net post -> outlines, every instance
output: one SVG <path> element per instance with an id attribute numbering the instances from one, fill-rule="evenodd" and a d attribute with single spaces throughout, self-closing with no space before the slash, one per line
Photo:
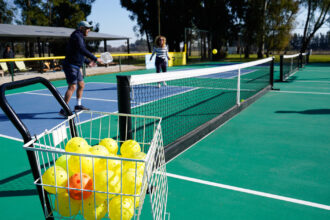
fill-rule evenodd
<path id="1" fill-rule="evenodd" d="M 127 114 L 131 114 L 131 108 L 130 87 L 130 76 L 122 76 L 118 75 L 117 78 L 117 87 L 118 107 L 118 112 L 120 113 Z M 131 118 L 127 116 L 120 116 L 119 119 L 119 124 L 120 140 L 123 141 L 130 139 L 132 139 L 132 127 Z"/>
<path id="2" fill-rule="evenodd" d="M 270 65 L 270 81 L 271 89 L 273 89 L 274 83 L 274 65 L 275 59 L 273 56 L 273 58 Z"/>
<path id="3" fill-rule="evenodd" d="M 298 68 L 302 68 L 303 66 L 303 60 L 302 62 L 303 56 L 301 52 L 299 55 Z"/>
<path id="4" fill-rule="evenodd" d="M 283 55 L 280 55 L 280 81 L 282 81 L 283 83 L 284 79 L 283 66 L 284 65 L 283 60 Z"/>
<path id="5" fill-rule="evenodd" d="M 311 53 L 311 49 L 307 52 L 306 59 L 306 64 L 310 63 L 309 62 L 309 58 Z"/>
<path id="6" fill-rule="evenodd" d="M 9 62 L 9 67 L 8 67 L 10 75 L 11 75 L 12 82 L 14 82 L 14 62 Z"/>
<path id="7" fill-rule="evenodd" d="M 236 103 L 239 107 L 240 105 L 240 81 L 241 69 L 238 69 L 237 85 L 237 92 Z"/>

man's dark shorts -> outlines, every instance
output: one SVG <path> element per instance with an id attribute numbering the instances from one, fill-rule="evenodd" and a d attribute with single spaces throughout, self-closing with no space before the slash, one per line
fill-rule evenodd
<path id="1" fill-rule="evenodd" d="M 77 82 L 83 81 L 83 77 L 79 67 L 74 65 L 68 64 L 64 64 L 63 67 L 64 72 L 66 76 L 66 80 L 68 84 L 77 84 Z"/>

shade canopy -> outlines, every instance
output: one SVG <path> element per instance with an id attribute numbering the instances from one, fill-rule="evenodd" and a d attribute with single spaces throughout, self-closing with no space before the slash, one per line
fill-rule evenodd
<path id="1" fill-rule="evenodd" d="M 71 34 L 75 29 L 71 28 L 61 27 L 37 26 L 31 25 L 20 25 L 4 24 L 0 24 L 0 40 L 13 41 L 24 41 L 31 40 L 35 41 L 36 39 L 44 41 L 49 41 L 56 40 L 65 39 L 69 38 Z M 86 38 L 86 40 L 97 40 L 101 41 L 106 40 L 128 40 L 128 37 L 108 34 L 96 32 L 91 31 Z"/>

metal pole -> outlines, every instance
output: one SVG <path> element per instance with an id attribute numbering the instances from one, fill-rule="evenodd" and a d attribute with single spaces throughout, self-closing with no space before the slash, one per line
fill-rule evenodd
<path id="1" fill-rule="evenodd" d="M 282 81 L 283 83 L 284 79 L 283 66 L 283 55 L 280 55 L 280 81 Z"/>
<path id="2" fill-rule="evenodd" d="M 38 49 L 39 57 L 42 57 L 42 52 L 40 38 L 37 39 Z M 45 72 L 43 70 L 43 61 L 39 61 L 39 72 L 41 73 Z"/>
<path id="3" fill-rule="evenodd" d="M 157 1 L 158 15 L 158 35 L 161 35 L 160 18 L 160 0 Z"/>
<path id="4" fill-rule="evenodd" d="M 236 103 L 239 107 L 240 105 L 240 81 L 241 69 L 238 69 L 237 85 L 237 92 L 236 96 L 237 95 L 236 99 Z"/>
<path id="5" fill-rule="evenodd" d="M 122 71 L 121 68 L 121 56 L 119 56 L 119 67 L 120 73 Z"/>
<path id="6" fill-rule="evenodd" d="M 273 58 L 270 65 L 270 81 L 271 89 L 273 89 L 274 83 L 274 65 L 275 59 L 273 56 Z"/>
<path id="7" fill-rule="evenodd" d="M 11 75 L 12 81 L 13 83 L 14 81 L 14 62 L 9 62 L 9 71 Z"/>
<path id="8" fill-rule="evenodd" d="M 83 76 L 86 77 L 86 65 L 87 64 L 83 63 L 82 68 Z"/>
<path id="9" fill-rule="evenodd" d="M 129 48 L 130 42 L 128 37 L 127 39 L 127 52 L 129 55 L 130 51 L 130 46 Z"/>
<path id="10" fill-rule="evenodd" d="M 107 42 L 108 41 L 104 40 L 104 52 L 107 52 Z"/>
<path id="11" fill-rule="evenodd" d="M 118 105 L 118 109 L 119 113 L 127 114 L 131 114 L 131 107 L 130 90 L 131 92 L 130 83 L 130 76 L 117 76 L 117 89 Z M 131 118 L 127 116 L 120 116 L 119 119 L 120 139 L 122 141 L 129 140 L 127 139 L 132 139 L 132 125 Z"/>

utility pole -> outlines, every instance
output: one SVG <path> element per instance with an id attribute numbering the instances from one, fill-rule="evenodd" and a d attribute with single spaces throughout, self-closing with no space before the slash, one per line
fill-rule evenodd
<path id="1" fill-rule="evenodd" d="M 161 32 L 160 29 L 161 31 L 160 24 L 160 0 L 157 0 L 158 14 L 158 35 L 162 34 L 161 33 Z"/>

